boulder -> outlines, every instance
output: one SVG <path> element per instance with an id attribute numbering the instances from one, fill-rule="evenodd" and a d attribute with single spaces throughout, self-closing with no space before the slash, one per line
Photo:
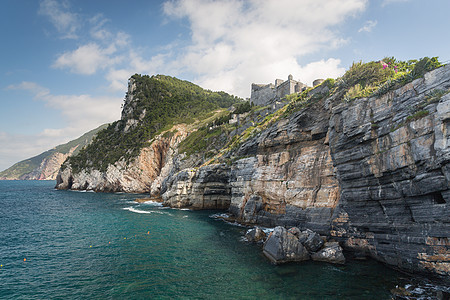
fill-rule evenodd
<path id="1" fill-rule="evenodd" d="M 301 233 L 300 229 L 296 227 L 292 227 L 289 229 L 287 230 L 294 235 L 295 235 L 298 239 Z"/>
<path id="2" fill-rule="evenodd" d="M 324 242 L 320 235 L 315 232 L 314 232 L 310 230 L 307 231 L 308 235 L 307 239 L 303 243 L 307 250 L 311 252 L 315 252 L 317 251 L 323 246 Z"/>
<path id="3" fill-rule="evenodd" d="M 316 261 L 323 261 L 336 264 L 344 264 L 345 262 L 345 258 L 343 254 L 343 250 L 340 246 L 338 242 L 329 242 L 325 243 L 324 248 L 315 253 L 311 254 L 311 258 Z"/>
<path id="4" fill-rule="evenodd" d="M 265 232 L 260 228 L 259 227 L 255 227 L 253 228 L 248 230 L 245 235 L 246 239 L 250 242 L 262 242 L 265 240 L 266 236 Z"/>
<path id="5" fill-rule="evenodd" d="M 274 263 L 282 263 L 292 261 L 299 261 L 308 260 L 310 257 L 308 252 L 296 236 L 283 227 L 279 226 L 274 229 L 274 230 L 269 236 L 266 241 L 264 245 L 263 250 L 264 255 L 270 259 Z"/>

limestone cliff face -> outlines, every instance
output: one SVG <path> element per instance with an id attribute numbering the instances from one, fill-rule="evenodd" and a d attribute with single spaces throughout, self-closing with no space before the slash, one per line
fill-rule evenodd
<path id="1" fill-rule="evenodd" d="M 162 134 L 154 138 L 149 147 L 144 147 L 137 158 L 128 163 L 123 160 L 109 166 L 106 172 L 101 172 L 98 170 L 83 170 L 77 173 L 73 173 L 70 167 L 63 170 L 58 175 L 56 188 L 61 189 L 84 190 L 90 190 L 102 192 L 114 192 L 151 193 L 158 196 L 162 180 L 168 175 L 173 166 L 175 149 L 178 144 L 187 134 L 186 127 L 182 125 L 175 126 L 176 131 L 171 137 L 166 137 Z"/>
<path id="2" fill-rule="evenodd" d="M 401 88 L 381 96 L 359 99 L 346 103 L 336 97 L 329 97 L 278 122 L 247 141 L 229 155 L 233 162 L 229 166 L 215 165 L 174 173 L 162 191 L 166 206 L 209 208 L 216 207 L 217 197 L 204 197 L 209 186 L 220 186 L 220 199 L 229 199 L 229 210 L 241 223 L 255 223 L 268 226 L 289 225 L 311 229 L 339 240 L 347 248 L 410 271 L 419 271 L 446 276 L 450 275 L 449 235 L 450 231 L 450 164 L 450 92 L 450 65 L 435 70 Z M 222 174 L 219 179 L 204 174 Z"/>
<path id="3" fill-rule="evenodd" d="M 59 145 L 34 157 L 22 161 L 15 164 L 9 168 L 1 172 L 0 173 L 0 178 L 6 180 L 55 180 L 61 166 L 66 159 L 72 155 L 76 155 L 79 150 L 88 145 L 99 131 L 107 127 L 108 123 L 86 133 L 80 137 L 67 143 Z"/>
<path id="4" fill-rule="evenodd" d="M 363 251 L 380 260 L 406 269 L 428 271 L 443 275 L 450 275 L 449 235 L 450 231 L 450 192 L 449 188 L 450 170 L 449 159 L 450 97 L 448 93 L 433 103 L 431 96 L 435 90 L 446 91 L 450 88 L 450 66 L 433 71 L 407 85 L 380 98 L 359 99 L 353 103 L 340 104 L 333 107 L 329 130 L 329 140 L 333 162 L 336 168 L 341 192 L 339 207 L 335 214 L 331 235 L 344 241 L 346 246 L 359 251 Z"/>
<path id="5" fill-rule="evenodd" d="M 44 158 L 38 168 L 32 172 L 24 175 L 20 177 L 20 180 L 56 180 L 59 170 L 62 164 L 74 151 L 78 147 L 73 147 L 69 152 L 65 154 L 58 152 L 53 153 L 48 157 Z"/>
<path id="6" fill-rule="evenodd" d="M 225 165 L 221 164 L 208 166 L 201 168 L 197 171 L 193 170 L 184 170 L 178 173 L 174 176 L 168 178 L 164 183 L 162 191 L 162 197 L 166 205 L 179 208 L 185 207 L 193 209 L 229 209 L 231 198 L 231 189 L 229 184 L 230 172 L 230 168 Z"/>
<path id="7" fill-rule="evenodd" d="M 261 133 L 259 137 L 243 144 L 237 152 L 237 156 L 250 156 L 241 160 L 232 165 L 232 175 L 230 179 L 230 184 L 232 188 L 232 198 L 230 210 L 241 222 L 263 224 L 268 226 L 283 225 L 298 226 L 302 228 L 308 228 L 325 233 L 328 229 L 333 211 L 339 200 L 339 187 L 326 138 L 329 114 L 319 104 L 294 115 L 288 120 L 283 120 Z"/>
<path id="8" fill-rule="evenodd" d="M 127 164 L 123 160 L 109 166 L 105 174 L 95 170 L 73 174 L 69 167 L 58 175 L 58 188 L 87 189 L 102 191 L 148 192 L 154 196 L 161 196 L 165 205 L 178 208 L 205 209 L 228 209 L 239 222 L 269 226 L 286 225 L 310 229 L 340 241 L 346 248 L 407 270 L 425 272 L 446 276 L 450 275 L 450 191 L 449 187 L 450 173 L 450 66 L 445 66 L 428 73 L 423 77 L 385 95 L 356 99 L 350 102 L 343 101 L 342 93 L 322 98 L 258 131 L 254 131 L 235 148 L 223 148 L 212 165 L 195 155 L 188 159 L 178 152 L 177 145 L 190 134 L 190 130 L 180 125 L 171 137 L 160 135 L 153 140 L 150 146 L 142 149 L 137 159 Z M 122 118 L 126 122 L 125 131 L 137 125 L 143 115 L 133 114 L 133 99 L 128 96 Z M 245 130 L 253 128 L 253 121 L 264 119 L 266 115 L 254 115 L 255 120 L 242 120 L 241 127 L 234 129 L 231 134 L 246 136 Z M 327 87 L 323 86 L 313 91 L 325 96 Z M 130 90 L 135 87 L 131 81 Z"/>

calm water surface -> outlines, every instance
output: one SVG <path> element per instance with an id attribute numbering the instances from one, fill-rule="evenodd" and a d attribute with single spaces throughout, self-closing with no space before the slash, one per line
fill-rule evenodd
<path id="1" fill-rule="evenodd" d="M 0 283 L 0 299 L 110 299 L 123 298 L 130 299 L 153 298 L 280 299 L 391 299 L 390 290 L 398 285 L 402 287 L 409 283 L 409 278 L 374 261 L 350 262 L 343 266 L 312 262 L 274 266 L 264 258 L 259 247 L 241 240 L 246 228 L 227 224 L 210 216 L 216 212 L 210 211 L 197 212 L 162 208 L 153 202 L 140 204 L 133 201 L 143 195 L 59 191 L 53 190 L 54 182 L 36 181 L 0 181 Z"/>

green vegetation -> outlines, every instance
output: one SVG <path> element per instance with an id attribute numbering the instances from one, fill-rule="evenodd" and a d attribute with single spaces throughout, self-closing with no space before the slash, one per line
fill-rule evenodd
<path id="1" fill-rule="evenodd" d="M 444 90 L 436 89 L 438 90 L 434 90 L 428 94 L 425 98 L 425 101 L 427 104 L 439 102 L 442 97 L 447 94 L 450 93 L 450 90 Z"/>
<path id="2" fill-rule="evenodd" d="M 394 66 L 396 72 L 389 78 L 383 83 L 382 83 L 374 93 L 375 96 L 380 96 L 390 91 L 398 88 L 416 79 L 423 77 L 425 73 L 426 73 L 442 66 L 437 57 L 433 57 L 431 58 L 425 57 L 419 60 L 399 61 L 392 57 L 390 58 L 386 58 L 382 61 L 388 62 L 389 66 Z"/>
<path id="3" fill-rule="evenodd" d="M 308 106 L 323 98 L 334 95 L 348 102 L 358 98 L 374 96 L 380 96 L 392 90 L 400 87 L 418 78 L 423 77 L 425 73 L 442 66 L 437 57 L 430 58 L 426 57 L 419 60 L 400 61 L 392 57 L 387 57 L 380 61 L 374 61 L 367 63 L 359 62 L 353 63 L 349 70 L 341 77 L 336 80 L 329 78 L 316 87 L 307 89 L 300 93 L 292 94 L 285 97 L 290 102 L 286 112 L 288 114 Z M 321 93 L 313 92 L 319 88 L 326 91 Z M 433 98 L 442 97 L 442 95 L 437 95 Z M 322 89 L 325 85 L 329 89 Z"/>
<path id="4" fill-rule="evenodd" d="M 416 120 L 417 120 L 426 116 L 429 115 L 429 111 L 425 110 L 421 110 L 419 111 L 418 111 L 412 115 L 407 117 L 406 120 L 406 122 L 410 122 Z"/>
<path id="5" fill-rule="evenodd" d="M 245 102 L 237 104 L 236 107 L 233 112 L 235 114 L 241 114 L 249 112 L 252 109 L 253 105 L 253 104 L 248 101 L 245 101 Z"/>
<path id="6" fill-rule="evenodd" d="M 178 148 L 180 153 L 185 153 L 188 157 L 194 153 L 205 152 L 205 150 L 210 150 L 210 146 L 215 144 L 217 139 L 223 132 L 222 127 L 217 127 L 211 130 L 206 126 L 200 128 L 196 131 L 192 133 L 185 139 L 180 143 Z M 211 157 L 214 153 L 214 151 L 209 151 Z"/>
<path id="7" fill-rule="evenodd" d="M 137 86 L 133 93 L 134 100 L 125 104 L 124 110 L 132 113 L 131 119 L 139 123 L 125 131 L 127 120 L 120 120 L 113 123 L 98 134 L 92 143 L 80 151 L 77 156 L 73 156 L 66 161 L 65 165 L 70 164 L 75 174 L 85 168 L 91 168 L 106 171 L 108 165 L 113 164 L 122 158 L 128 162 L 139 154 L 141 149 L 156 135 L 171 128 L 174 124 L 185 123 L 192 123 L 196 120 L 204 119 L 212 116 L 214 111 L 241 102 L 241 99 L 223 92 L 211 92 L 187 81 L 183 81 L 173 77 L 160 75 L 150 77 L 146 75 L 142 76 L 135 73 L 132 78 Z"/>
<path id="8" fill-rule="evenodd" d="M 322 84 L 317 86 L 313 88 L 309 88 L 298 94 L 293 94 L 286 96 L 286 99 L 290 101 L 286 109 L 284 116 L 286 116 L 290 113 L 294 112 L 307 107 L 330 95 L 330 89 L 323 93 L 317 93 L 319 92 L 314 93 L 313 91 L 323 85 L 326 81 L 325 80 Z"/>
<path id="9" fill-rule="evenodd" d="M 224 152 L 234 149 L 238 148 L 242 143 L 251 138 L 255 136 L 259 133 L 267 128 L 272 124 L 279 120 L 281 117 L 285 116 L 286 110 L 288 107 L 288 105 L 271 114 L 266 116 L 262 121 L 255 124 L 246 129 L 242 134 L 238 136 L 234 136 L 228 144 Z"/>
<path id="10" fill-rule="evenodd" d="M 18 179 L 22 176 L 30 173 L 39 167 L 42 161 L 50 156 L 55 153 L 60 153 L 65 154 L 69 153 L 72 149 L 76 147 L 72 155 L 76 155 L 83 147 L 91 142 L 96 133 L 108 126 L 108 123 L 97 128 L 86 133 L 80 137 L 65 144 L 60 145 L 54 148 L 29 159 L 24 160 L 15 164 L 11 167 L 1 172 L 0 173 L 0 177 L 4 177 L 12 179 Z"/>
<path id="11" fill-rule="evenodd" d="M 349 101 L 363 97 L 368 97 L 373 95 L 380 96 L 390 91 L 398 88 L 418 78 L 422 77 L 427 72 L 442 66 L 437 57 L 430 58 L 426 57 L 419 60 L 400 61 L 392 57 L 388 57 L 378 62 L 361 63 L 363 62 L 354 63 L 346 73 L 342 77 L 338 79 L 337 84 L 338 90 L 344 91 L 344 100 Z"/>

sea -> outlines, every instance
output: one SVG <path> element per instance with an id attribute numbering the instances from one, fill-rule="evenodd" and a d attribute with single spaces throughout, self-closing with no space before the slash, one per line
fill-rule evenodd
<path id="1" fill-rule="evenodd" d="M 166 208 L 155 202 L 138 203 L 134 200 L 147 196 L 136 194 L 80 192 L 54 190 L 54 181 L 0 181 L 0 299 L 391 299 L 400 292 L 409 293 L 410 299 L 435 299 L 448 289 L 425 279 L 401 273 L 373 260 L 349 260 L 344 266 L 312 261 L 279 265 L 273 265 L 263 256 L 261 246 L 247 242 L 244 237 L 246 227 L 228 223 L 217 217 L 222 211 L 194 211 Z"/>

